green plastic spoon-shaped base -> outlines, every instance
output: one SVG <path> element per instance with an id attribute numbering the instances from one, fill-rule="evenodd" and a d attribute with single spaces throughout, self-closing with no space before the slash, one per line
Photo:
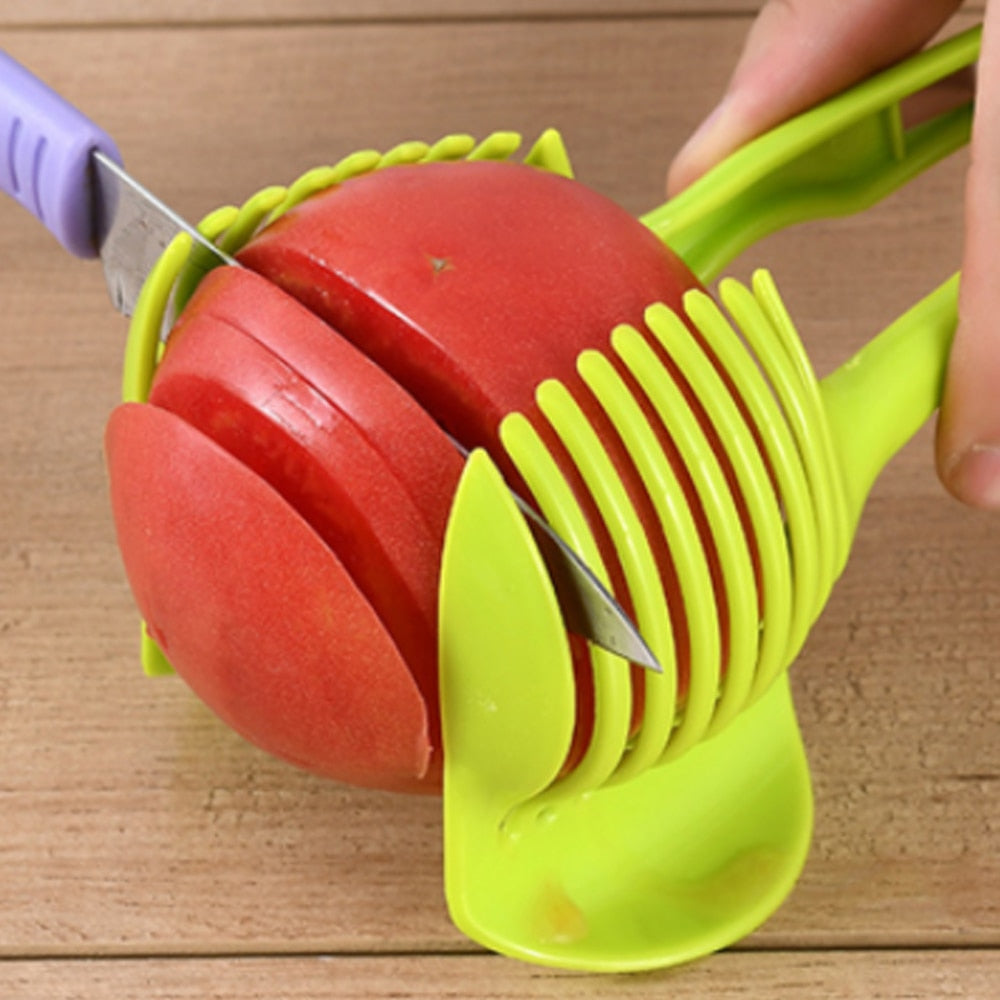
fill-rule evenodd
<path id="1" fill-rule="evenodd" d="M 476 452 L 468 464 L 456 498 L 443 561 L 441 655 L 445 757 L 444 813 L 446 893 L 452 918 L 462 931 L 497 952 L 548 965 L 596 971 L 625 971 L 667 966 L 700 957 L 736 941 L 763 922 L 791 891 L 805 860 L 812 828 L 812 799 L 808 768 L 785 676 L 721 733 L 668 764 L 655 767 L 634 778 L 587 794 L 531 796 L 557 777 L 569 744 L 573 685 L 568 649 L 548 578 L 523 519 L 488 456 Z"/>

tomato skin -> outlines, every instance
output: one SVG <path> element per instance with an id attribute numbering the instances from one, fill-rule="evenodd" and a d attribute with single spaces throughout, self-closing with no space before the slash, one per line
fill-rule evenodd
<path id="1" fill-rule="evenodd" d="M 118 539 L 131 588 L 151 633 L 188 684 L 227 724 L 264 749 L 298 765 L 356 784 L 401 791 L 424 790 L 430 751 L 425 704 L 408 667 L 375 613 L 336 557 L 308 525 L 266 482 L 182 419 L 158 407 L 135 403 L 118 406 L 109 419 L 105 444 Z"/>

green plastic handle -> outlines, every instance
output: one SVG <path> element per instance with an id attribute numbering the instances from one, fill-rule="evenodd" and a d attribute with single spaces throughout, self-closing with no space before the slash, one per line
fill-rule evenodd
<path id="1" fill-rule="evenodd" d="M 643 216 L 641 220 L 681 257 L 704 283 L 712 279 L 735 257 L 754 242 L 786 226 L 811 219 L 851 213 L 868 207 L 967 142 L 971 131 L 972 100 L 907 129 L 899 105 L 905 99 L 973 64 L 978 57 L 981 30 L 978 26 L 902 62 L 773 129 L 737 151 L 673 199 Z"/>
<path id="2" fill-rule="evenodd" d="M 920 428 L 940 404 L 948 358 L 956 325 L 959 275 L 954 275 L 928 296 L 921 300 L 820 383 L 821 396 L 842 472 L 848 515 L 854 528 L 875 479 L 890 460 Z"/>

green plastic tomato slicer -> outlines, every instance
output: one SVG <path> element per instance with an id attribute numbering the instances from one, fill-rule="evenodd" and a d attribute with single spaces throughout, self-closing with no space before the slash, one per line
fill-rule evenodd
<path id="1" fill-rule="evenodd" d="M 729 945 L 759 926 L 789 894 L 805 861 L 813 824 L 810 780 L 786 673 L 843 567 L 862 506 L 878 471 L 937 407 L 956 314 L 957 276 L 950 279 L 830 376 L 817 381 L 769 275 L 759 272 L 751 288 L 723 280 L 718 303 L 701 292 L 689 293 L 684 306 L 702 344 L 676 314 L 654 304 L 646 313 L 646 330 L 616 328 L 608 352 L 581 355 L 578 370 L 625 444 L 653 500 L 677 570 L 681 596 L 666 594 L 652 563 L 648 541 L 592 427 L 560 383 L 543 383 L 537 401 L 583 477 L 613 538 L 641 630 L 664 669 L 662 676 L 645 672 L 641 725 L 632 727 L 632 674 L 614 655 L 592 649 L 595 714 L 586 753 L 570 770 L 564 767 L 575 723 L 574 673 L 565 629 L 539 552 L 487 455 L 473 454 L 456 497 L 444 555 L 441 598 L 441 660 L 445 755 L 445 878 L 450 914 L 467 935 L 502 953 L 546 964 L 591 970 L 634 970 L 680 963 Z M 973 63 L 979 38 L 974 30 L 896 66 L 747 145 L 684 193 L 643 218 L 705 281 L 757 238 L 795 221 L 862 209 L 968 141 L 971 103 L 907 129 L 899 106 L 904 99 Z M 523 416 L 511 413 L 502 428 L 503 443 L 547 519 L 602 574 L 595 541 L 553 459 Z M 690 661 L 686 691 L 679 692 L 675 622 L 685 620 Z M 646 398 L 642 408 L 621 374 L 624 367 Z M 697 417 L 679 389 L 682 380 L 701 405 Z M 652 337 L 672 361 L 668 371 L 649 344 Z M 659 444 L 665 430 L 673 444 L 674 461 Z M 720 568 L 721 587 L 708 569 L 713 558 Z"/>
<path id="2" fill-rule="evenodd" d="M 729 279 L 719 283 L 718 301 L 701 292 L 688 293 L 684 318 L 651 303 L 643 331 L 625 325 L 611 331 L 606 351 L 581 354 L 578 371 L 624 443 L 653 502 L 679 585 L 667 594 L 651 556 L 649 539 L 590 423 L 560 382 L 542 383 L 537 402 L 584 480 L 615 544 L 637 620 L 664 673 L 643 672 L 641 723 L 633 725 L 636 676 L 621 658 L 591 647 L 594 710 L 585 751 L 566 766 L 577 721 L 576 680 L 565 622 L 535 536 L 488 454 L 472 452 L 454 501 L 441 568 L 440 663 L 445 754 L 444 813 L 445 890 L 451 915 L 462 932 L 491 949 L 529 961 L 584 970 L 633 971 L 684 962 L 729 945 L 759 926 L 785 900 L 801 872 L 811 839 L 813 794 L 786 673 L 843 568 L 866 496 L 881 468 L 937 407 L 956 314 L 957 276 L 952 277 L 827 378 L 817 380 L 770 276 L 760 270 L 749 288 Z M 976 61 L 980 34 L 975 29 L 905 61 L 751 142 L 678 197 L 642 218 L 707 283 L 740 252 L 768 233 L 801 220 L 862 210 L 968 141 L 971 102 L 907 127 L 900 103 Z M 357 154 L 207 217 L 198 228 L 229 254 L 293 205 L 347 178 L 393 164 L 513 156 L 520 137 L 500 132 L 478 144 L 464 135 Z M 551 455 L 526 418 L 514 412 L 502 424 L 502 444 L 547 520 L 610 588 L 593 532 Z M 145 399 L 159 355 L 164 314 L 182 305 L 198 277 L 187 265 L 190 244 L 181 236 L 167 249 L 143 290 L 131 327 L 123 381 L 126 400 Z M 569 162 L 557 134 L 549 131 L 528 152 L 525 162 L 569 175 Z M 144 632 L 144 663 L 151 674 L 170 669 Z M 865 414 L 865 435 L 852 433 L 859 414 Z"/>

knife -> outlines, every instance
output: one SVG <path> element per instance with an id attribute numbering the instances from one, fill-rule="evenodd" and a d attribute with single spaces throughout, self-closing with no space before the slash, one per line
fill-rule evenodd
<path id="1" fill-rule="evenodd" d="M 29 210 L 74 256 L 101 259 L 111 300 L 118 311 L 131 316 L 147 275 L 176 234 L 185 232 L 203 252 L 192 254 L 188 264 L 206 271 L 217 265 L 240 266 L 237 261 L 214 245 L 125 171 L 121 156 L 111 136 L 5 52 L 0 49 L 0 188 Z M 545 538 L 540 548 L 552 576 L 567 628 L 625 659 L 660 673 L 662 668 L 629 615 L 573 549 L 516 493 L 512 494 L 519 507 Z"/>
<path id="2" fill-rule="evenodd" d="M 0 49 L 0 135 L 6 155 L 0 158 L 0 187 L 35 215 L 71 254 L 85 258 L 100 257 L 112 302 L 119 311 L 130 317 L 146 277 L 172 238 L 182 231 L 207 253 L 194 256 L 205 267 L 237 263 L 126 173 L 116 145 L 108 134 L 7 54 Z"/>

